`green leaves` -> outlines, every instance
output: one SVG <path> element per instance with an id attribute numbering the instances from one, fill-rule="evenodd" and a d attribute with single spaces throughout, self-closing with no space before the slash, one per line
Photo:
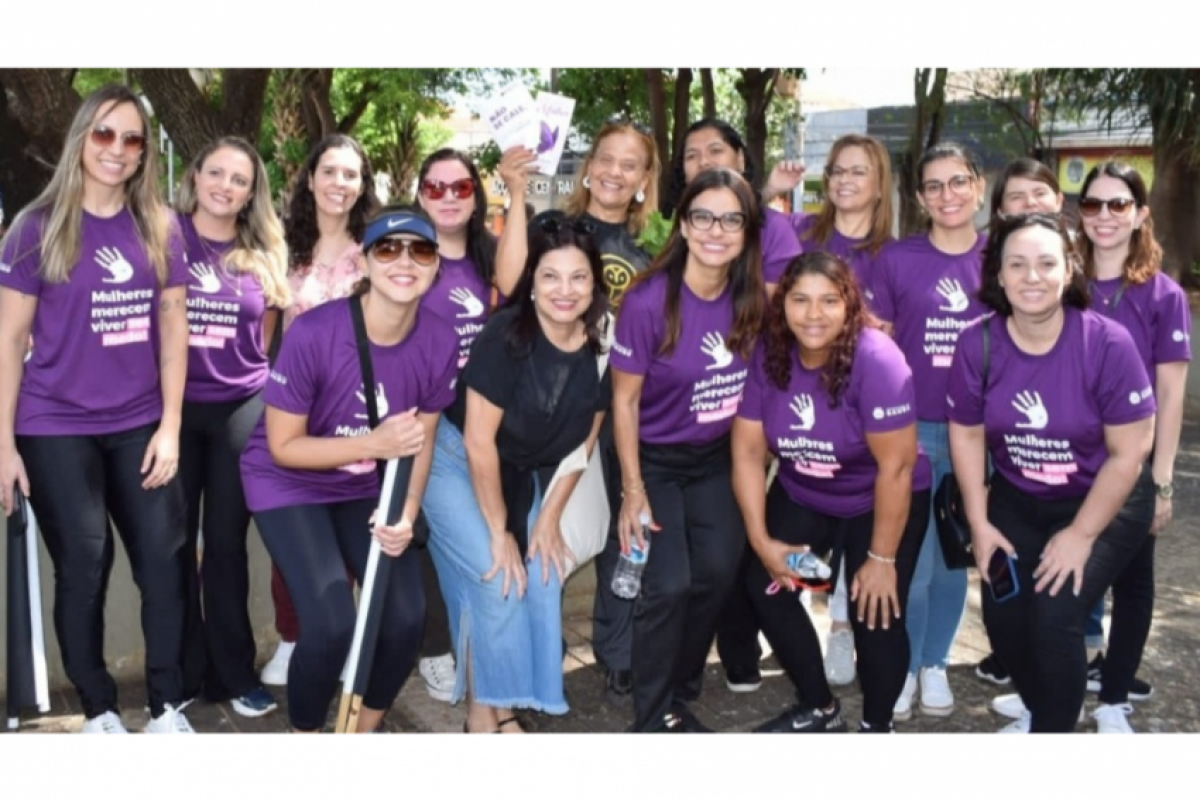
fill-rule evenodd
<path id="1" fill-rule="evenodd" d="M 649 215 L 646 226 L 637 240 L 637 244 L 645 250 L 652 257 L 656 257 L 662 250 L 670 234 L 673 224 L 673 217 L 664 217 L 659 211 L 655 210 Z"/>

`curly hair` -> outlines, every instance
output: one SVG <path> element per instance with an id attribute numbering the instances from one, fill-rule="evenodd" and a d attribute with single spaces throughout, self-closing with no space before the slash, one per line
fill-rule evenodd
<path id="1" fill-rule="evenodd" d="M 800 344 L 789 323 L 787 316 L 788 295 L 799 279 L 807 275 L 822 276 L 836 287 L 845 307 L 845 319 L 842 329 L 835 339 L 822 371 L 822 383 L 830 399 L 830 408 L 838 407 L 849 380 L 861 332 L 867 328 L 881 329 L 882 325 L 871 313 L 863 302 L 861 293 L 850 267 L 837 256 L 821 251 L 814 251 L 795 257 L 788 265 L 769 304 L 764 335 L 765 368 L 768 379 L 780 390 L 785 390 L 790 382 L 793 363 L 800 358 Z"/>
<path id="2" fill-rule="evenodd" d="M 348 230 L 354 241 L 361 242 L 368 221 L 377 211 L 380 205 L 375 192 L 374 178 L 370 163 L 361 145 L 351 137 L 336 132 L 326 137 L 312 149 L 303 167 L 296 175 L 285 223 L 285 235 L 289 252 L 289 272 L 312 264 L 314 251 L 320 236 L 317 224 L 315 197 L 308 183 L 314 176 L 320 160 L 326 151 L 336 148 L 349 148 L 358 155 L 362 163 L 361 174 L 363 190 L 349 213 Z"/>
<path id="3" fill-rule="evenodd" d="M 1163 251 L 1155 236 L 1152 218 L 1148 215 L 1142 225 L 1133 230 L 1129 244 L 1129 249 L 1123 267 L 1123 283 L 1142 284 L 1150 280 L 1161 268 Z M 1080 198 L 1087 198 L 1089 189 L 1095 180 L 1101 177 L 1109 177 L 1122 181 L 1131 192 L 1137 211 L 1148 207 L 1149 193 L 1144 181 L 1135 168 L 1128 163 L 1110 160 L 1091 168 L 1080 189 Z M 1078 237 L 1085 276 L 1090 279 L 1095 277 L 1094 247 L 1086 232 L 1081 217 L 1078 227 Z"/>

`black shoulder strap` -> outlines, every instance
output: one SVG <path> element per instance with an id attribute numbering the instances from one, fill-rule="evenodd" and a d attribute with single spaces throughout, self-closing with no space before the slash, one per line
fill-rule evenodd
<path id="1" fill-rule="evenodd" d="M 366 333 L 361 296 L 353 295 L 349 298 L 349 306 L 354 327 L 356 343 L 363 382 L 363 393 L 367 410 L 369 426 L 373 429 L 378 427 L 379 423 L 374 374 L 369 349 L 369 341 Z M 377 459 L 376 467 L 381 483 L 384 479 L 385 462 Z"/>
<path id="2" fill-rule="evenodd" d="M 283 333 L 283 318 L 285 313 L 283 309 L 277 309 L 271 342 L 268 351 L 268 362 L 270 366 L 273 366 L 278 356 L 281 345 L 281 341 Z"/>
<path id="3" fill-rule="evenodd" d="M 981 377 L 982 381 L 981 393 L 986 392 L 988 381 L 988 377 L 990 362 L 990 325 L 993 317 L 986 318 L 982 327 L 982 344 L 983 356 Z"/>

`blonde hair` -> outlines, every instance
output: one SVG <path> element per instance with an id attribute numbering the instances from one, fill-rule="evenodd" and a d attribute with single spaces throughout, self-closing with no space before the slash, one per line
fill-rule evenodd
<path id="1" fill-rule="evenodd" d="M 661 165 L 656 144 L 649 133 L 626 121 L 606 123 L 597 134 L 579 172 L 580 179 L 576 181 L 574 189 L 564 206 L 565 213 L 575 218 L 586 212 L 591 200 L 590 190 L 583 186 L 583 180 L 588 174 L 599 144 L 609 136 L 622 133 L 632 133 L 645 150 L 647 181 L 643 200 L 639 203 L 636 198 L 631 199 L 628 211 L 627 230 L 633 236 L 637 236 L 645 227 L 650 214 L 658 208 L 658 185 L 661 172 Z"/>
<path id="2" fill-rule="evenodd" d="M 237 218 L 235 246 L 222 259 L 222 264 L 237 272 L 252 275 L 261 286 L 268 306 L 285 309 L 292 301 L 287 275 L 287 251 L 283 227 L 274 209 L 265 166 L 256 150 L 245 139 L 229 135 L 210 142 L 192 161 L 185 172 L 176 203 L 178 212 L 191 216 L 197 211 L 198 203 L 195 187 L 195 177 L 209 157 L 221 148 L 233 149 L 247 156 L 253 165 L 254 173 L 250 197 Z"/>
<path id="3" fill-rule="evenodd" d="M 138 112 L 146 142 L 137 170 L 124 184 L 124 201 L 133 218 L 137 233 L 160 286 L 165 286 L 168 275 L 168 245 L 173 224 L 169 209 L 160 197 L 158 182 L 158 152 L 152 145 L 150 120 L 139 98 L 125 85 L 109 84 L 90 94 L 78 109 L 66 135 L 61 154 L 49 184 L 14 220 L 4 243 L 26 225 L 40 218 L 42 225 L 40 239 L 40 277 L 51 284 L 67 282 L 81 255 L 84 188 L 83 152 L 98 117 L 126 103 L 131 104 Z M 15 258 L 25 257 L 29 253 L 18 253 Z"/>

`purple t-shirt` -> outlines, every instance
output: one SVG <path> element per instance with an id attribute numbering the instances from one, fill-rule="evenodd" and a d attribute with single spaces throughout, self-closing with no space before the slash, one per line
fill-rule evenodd
<path id="1" fill-rule="evenodd" d="M 474 263 L 470 258 L 456 259 L 442 257 L 439 276 L 421 300 L 422 307 L 427 308 L 454 327 L 459 342 L 457 363 L 460 370 L 466 365 L 472 344 L 488 319 L 490 294 L 489 287 L 479 276 Z"/>
<path id="2" fill-rule="evenodd" d="M 729 432 L 740 401 L 747 374 L 747 364 L 740 355 L 727 349 L 726 342 L 734 319 L 732 293 L 729 285 L 714 301 L 700 299 L 683 283 L 680 295 L 681 334 L 671 355 L 664 355 L 659 351 L 666 336 L 665 299 L 668 275 L 662 273 L 632 288 L 624 296 L 616 324 L 609 364 L 618 370 L 645 377 L 639 404 L 639 440 L 649 444 L 709 444 Z"/>
<path id="3" fill-rule="evenodd" d="M 766 208 L 764 218 L 764 222 L 760 236 L 763 281 L 768 284 L 778 284 L 788 264 L 801 253 L 800 244 L 787 216 L 771 208 Z"/>
<path id="4" fill-rule="evenodd" d="M 106 219 L 82 211 L 80 259 L 65 283 L 49 283 L 40 277 L 42 216 L 33 216 L 10 240 L 0 258 L 0 285 L 37 298 L 38 303 L 32 325 L 33 351 L 25 366 L 16 409 L 15 432 L 21 435 L 92 435 L 124 431 L 159 420 L 163 413 L 158 361 L 159 343 L 158 304 L 160 295 L 155 272 L 137 233 L 134 218 L 127 208 Z M 173 229 L 168 249 L 168 288 L 186 284 L 188 276 L 177 231 Z"/>
<path id="5" fill-rule="evenodd" d="M 357 302 L 357 297 L 330 301 L 299 316 L 290 327 L 262 396 L 266 405 L 307 418 L 307 432 L 314 437 L 350 437 L 366 435 L 370 430 L 359 359 L 348 302 Z M 457 368 L 457 340 L 451 327 L 435 315 L 420 309 L 415 325 L 403 341 L 390 347 L 370 345 L 380 420 L 415 407 L 422 413 L 438 413 L 453 402 Z M 241 469 L 248 509 L 257 512 L 293 505 L 330 503 L 375 497 L 380 492 L 375 462 L 369 459 L 328 470 L 309 470 L 279 467 L 273 460 L 266 441 L 265 416 L 258 422 L 241 457 Z"/>
<path id="6" fill-rule="evenodd" d="M 201 238 L 188 215 L 179 215 L 190 279 L 187 303 L 189 327 L 188 375 L 184 400 L 200 403 L 219 403 L 239 400 L 252 395 L 264 386 L 268 371 L 268 359 L 264 348 L 263 321 L 266 311 L 266 301 L 261 285 L 253 275 L 239 273 L 221 265 L 221 259 L 232 250 L 233 242 L 218 242 Z"/>
<path id="7" fill-rule="evenodd" d="M 888 432 L 916 424 L 915 397 L 911 372 L 896 344 L 880 330 L 864 329 L 859 339 L 847 386 L 837 407 L 832 409 L 822 379 L 822 369 L 808 370 L 793 356 L 788 388 L 782 391 L 766 376 L 765 350 L 761 343 L 756 351 L 738 417 L 762 422 L 770 451 L 781 460 L 777 476 L 792 501 L 818 512 L 841 517 L 854 517 L 873 509 L 878 465 L 867 444 L 866 434 Z M 931 484 L 930 464 L 924 453 L 919 454 L 912 481 L 912 492 L 927 490 Z"/>
<path id="8" fill-rule="evenodd" d="M 985 425 L 987 445 L 997 471 L 1022 491 L 1041 499 L 1077 498 L 1086 495 L 1108 455 L 1103 426 L 1126 424 L 1155 415 L 1156 407 L 1150 382 L 1131 337 L 1123 327 L 1095 313 L 1068 307 L 1062 332 L 1049 353 L 1033 356 L 1020 350 L 1009 335 L 1005 319 L 992 314 L 964 329 L 949 377 L 946 400 L 946 412 L 951 422 L 967 426 Z M 981 397 L 982 324 L 989 324 L 989 364 L 986 397 Z"/>
<path id="9" fill-rule="evenodd" d="M 1121 279 L 1094 281 L 1092 285 L 1093 310 L 1123 325 L 1130 333 L 1152 384 L 1156 383 L 1156 365 L 1164 363 L 1191 361 L 1190 339 L 1191 315 L 1186 295 L 1174 280 L 1160 272 L 1145 283 L 1127 285 L 1122 292 Z"/>
<path id="10" fill-rule="evenodd" d="M 982 253 L 987 237 L 980 234 L 974 247 L 965 253 L 954 255 L 944 253 L 933 246 L 927 234 L 919 234 L 885 245 L 876 259 L 873 280 L 874 298 L 873 309 L 880 318 L 894 326 L 894 336 L 912 370 L 917 393 L 917 417 L 922 421 L 945 422 L 946 377 L 953 358 L 959 332 L 986 310 L 977 297 L 981 284 Z"/>
<path id="11" fill-rule="evenodd" d="M 873 271 L 875 258 L 865 246 L 867 239 L 847 237 L 835 228 L 831 230 L 828 241 L 820 243 L 810 237 L 819 215 L 798 213 L 791 215 L 790 221 L 800 241 L 802 252 L 825 252 L 839 257 L 849 265 L 870 308 L 874 309 Z"/>

